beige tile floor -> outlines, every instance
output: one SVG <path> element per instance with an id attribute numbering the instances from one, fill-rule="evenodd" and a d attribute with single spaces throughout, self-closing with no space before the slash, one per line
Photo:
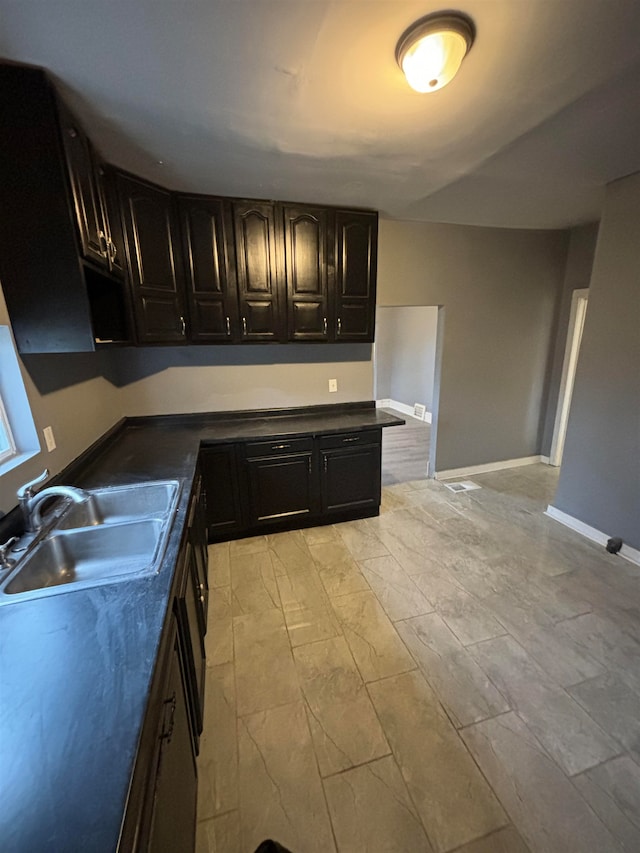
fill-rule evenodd
<path id="1" fill-rule="evenodd" d="M 207 643 L 208 664 L 204 728 L 199 766 L 198 853 L 251 853 L 264 837 L 276 838 L 296 853 L 409 853 L 457 851 L 461 853 L 602 853 L 640 849 L 640 569 L 577 536 L 543 515 L 558 480 L 555 469 L 539 465 L 473 477 L 483 489 L 456 495 L 434 480 L 400 482 L 386 486 L 379 518 L 210 546 L 212 595 Z"/>

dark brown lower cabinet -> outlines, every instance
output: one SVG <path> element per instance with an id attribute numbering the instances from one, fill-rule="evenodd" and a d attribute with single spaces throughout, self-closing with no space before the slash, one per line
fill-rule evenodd
<path id="1" fill-rule="evenodd" d="M 243 525 L 238 472 L 235 444 L 202 447 L 199 456 L 199 464 L 203 479 L 204 493 L 204 510 L 205 522 L 210 539 L 217 538 L 240 531 Z"/>
<path id="2" fill-rule="evenodd" d="M 246 466 L 248 521 L 250 526 L 315 514 L 317 508 L 313 458 L 313 438 L 276 442 L 255 442 L 246 445 Z"/>
<path id="3" fill-rule="evenodd" d="M 198 592 L 199 605 L 198 610 L 200 630 L 203 637 L 206 633 L 207 627 L 208 603 L 209 596 L 207 538 L 205 495 L 202 483 L 202 476 L 198 472 L 190 500 L 188 515 L 188 523 L 189 539 L 193 553 L 192 557 L 195 568 Z"/>
<path id="4" fill-rule="evenodd" d="M 380 504 L 381 448 L 381 429 L 321 436 L 298 437 L 206 447 L 200 451 L 200 464 L 206 496 L 209 541 L 223 540 L 263 530 L 301 527 L 375 515 Z"/>
<path id="5" fill-rule="evenodd" d="M 204 690 L 206 664 L 201 617 L 201 595 L 193 545 L 188 541 L 182 556 L 182 583 L 175 603 L 178 620 L 178 627 L 183 648 L 189 693 L 189 702 L 195 747 L 197 752 L 199 748 L 199 737 L 202 731 L 203 722 Z"/>
<path id="6" fill-rule="evenodd" d="M 381 441 L 374 442 L 369 433 L 358 433 L 350 435 L 320 438 L 322 512 L 329 513 L 350 510 L 367 510 L 379 507 L 381 494 Z"/>
<path id="7" fill-rule="evenodd" d="M 204 635 L 206 627 L 207 579 L 207 549 L 203 494 L 199 471 L 191 493 L 184 541 L 175 570 L 175 592 L 150 689 L 147 708 L 121 837 L 118 848 L 119 853 L 193 853 L 195 846 L 197 787 L 196 758 L 203 721 L 204 685 L 206 669 Z"/>
<path id="8" fill-rule="evenodd" d="M 185 664 L 184 650 L 179 630 L 174 617 L 171 632 L 171 643 L 165 683 L 161 693 L 162 705 L 159 728 L 155 745 L 156 750 L 142 815 L 142 829 L 135 849 L 141 853 L 174 853 L 179 850 L 189 853 L 195 849 L 197 790 L 197 776 L 189 710 L 189 680 Z"/>

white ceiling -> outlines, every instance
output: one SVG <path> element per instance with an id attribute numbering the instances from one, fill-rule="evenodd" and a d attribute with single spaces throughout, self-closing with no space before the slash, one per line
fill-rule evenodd
<path id="1" fill-rule="evenodd" d="M 106 159 L 164 185 L 188 191 L 374 207 L 392 218 L 529 228 L 557 228 L 599 218 L 604 184 L 640 169 L 640 0 L 460 0 L 460 8 L 476 21 L 477 39 L 456 80 L 438 92 L 421 96 L 409 89 L 394 59 L 395 42 L 411 22 L 448 4 L 427 0 L 124 0 L 0 0 L 0 56 L 46 66 L 55 76 Z"/>

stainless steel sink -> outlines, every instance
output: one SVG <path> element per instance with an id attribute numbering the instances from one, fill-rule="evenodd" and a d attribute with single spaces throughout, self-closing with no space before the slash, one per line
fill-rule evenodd
<path id="1" fill-rule="evenodd" d="M 179 485 L 177 481 L 157 481 L 126 486 L 111 487 L 89 491 L 91 496 L 87 501 L 71 504 L 61 517 L 55 529 L 60 530 L 88 527 L 88 526 L 121 524 L 135 519 L 150 518 L 164 518 L 173 510 L 177 498 Z"/>
<path id="2" fill-rule="evenodd" d="M 168 480 L 89 490 L 89 500 L 71 504 L 58 514 L 54 511 L 45 522 L 45 529 L 23 551 L 15 544 L 15 554 L 8 554 L 17 562 L 0 583 L 0 604 L 6 604 L 24 597 L 37 597 L 80 587 L 88 587 L 125 579 L 134 575 L 153 574 L 160 568 L 180 491 L 180 481 Z"/>
<path id="3" fill-rule="evenodd" d="M 122 524 L 117 527 L 104 526 L 56 533 L 44 540 L 26 557 L 4 588 L 3 592 L 10 595 L 69 584 L 93 585 L 99 581 L 139 573 L 151 573 L 155 570 L 164 549 L 159 549 L 163 538 L 163 521 L 153 519 Z"/>

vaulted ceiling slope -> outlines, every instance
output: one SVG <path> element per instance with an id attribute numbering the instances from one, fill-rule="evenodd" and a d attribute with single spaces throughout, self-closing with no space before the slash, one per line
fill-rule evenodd
<path id="1" fill-rule="evenodd" d="M 392 218 L 525 228 L 559 228 L 598 218 L 604 184 L 640 169 L 640 2 L 636 0 L 463 0 L 460 7 L 475 20 L 477 39 L 456 80 L 438 92 L 422 96 L 409 89 L 394 59 L 395 42 L 411 22 L 442 7 L 432 0 L 132 0 L 0 0 L 0 53 L 8 58 L 43 65 L 53 73 L 106 159 L 172 188 L 206 193 L 369 206 Z"/>

